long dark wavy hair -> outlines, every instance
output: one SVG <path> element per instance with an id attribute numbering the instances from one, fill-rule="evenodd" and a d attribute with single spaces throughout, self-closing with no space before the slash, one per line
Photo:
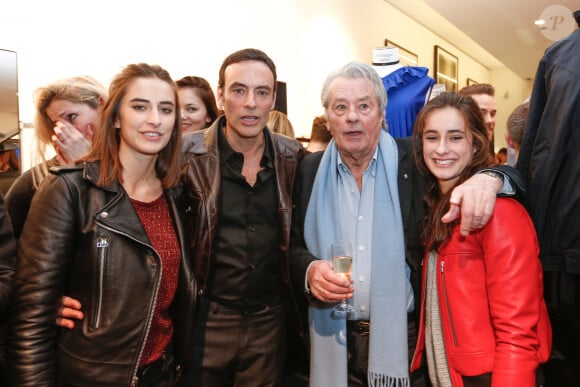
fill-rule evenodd
<path id="1" fill-rule="evenodd" d="M 413 156 L 420 171 L 427 177 L 428 185 L 426 194 L 424 198 L 427 207 L 422 236 L 422 241 L 427 251 L 436 250 L 451 236 L 453 227 L 459 222 L 445 223 L 441 222 L 441 218 L 449 209 L 449 202 L 452 189 L 443 194 L 439 189 L 437 180 L 427 167 L 423 155 L 423 144 L 422 140 L 426 122 L 430 114 L 437 110 L 449 107 L 458 110 L 463 117 L 472 135 L 474 152 L 471 162 L 461 173 L 454 187 L 464 182 L 478 171 L 493 164 L 489 151 L 490 143 L 487 137 L 484 119 L 476 102 L 470 96 L 463 96 L 453 93 L 443 93 L 427 103 L 417 116 L 413 132 Z"/>
<path id="2" fill-rule="evenodd" d="M 99 184 L 108 186 L 115 181 L 123 182 L 122 175 L 123 167 L 119 158 L 120 136 L 119 132 L 115 125 L 115 121 L 119 118 L 119 114 L 121 102 L 131 84 L 138 78 L 156 78 L 164 81 L 173 88 L 175 99 L 175 121 L 170 140 L 166 146 L 160 151 L 156 161 L 155 169 L 158 177 L 161 181 L 163 188 L 175 187 L 180 181 L 182 158 L 181 133 L 179 129 L 180 121 L 180 115 L 178 107 L 178 100 L 177 87 L 168 72 L 160 66 L 143 63 L 127 65 L 111 82 L 109 90 L 109 97 L 106 102 L 101 115 L 101 128 L 96 132 L 91 152 L 84 158 L 89 161 L 100 161 L 100 169 Z"/>

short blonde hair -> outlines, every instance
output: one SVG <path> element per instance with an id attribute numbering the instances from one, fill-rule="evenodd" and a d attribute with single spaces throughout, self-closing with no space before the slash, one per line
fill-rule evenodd
<path id="1" fill-rule="evenodd" d="M 104 103 L 107 97 L 106 89 L 97 81 L 93 78 L 89 76 L 76 76 L 59 80 L 44 86 L 37 88 L 34 92 L 35 113 L 34 122 L 36 142 L 36 153 L 33 157 L 33 165 L 39 164 L 32 169 L 33 184 L 36 188 L 42 179 L 47 175 L 48 171 L 47 161 L 45 155 L 49 146 L 52 146 L 52 139 L 55 124 L 48 116 L 46 110 L 51 103 L 55 100 L 64 100 L 79 104 L 85 104 L 97 111 Z"/>

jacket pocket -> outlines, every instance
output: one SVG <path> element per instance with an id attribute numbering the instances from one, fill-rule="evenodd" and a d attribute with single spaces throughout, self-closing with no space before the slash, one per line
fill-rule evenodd
<path id="1" fill-rule="evenodd" d="M 448 317 L 450 328 L 453 338 L 453 342 L 456 347 L 458 346 L 457 336 L 454 324 L 454 321 L 449 300 L 446 282 L 444 269 L 445 261 L 440 261 L 441 285 L 443 297 L 443 300 L 439 300 L 443 302 L 442 306 L 446 308 L 446 310 Z"/>
<path id="2" fill-rule="evenodd" d="M 92 329 L 99 329 L 101 325 L 102 313 L 103 308 L 104 288 L 105 275 L 107 262 L 107 255 L 109 244 L 108 239 L 104 236 L 99 236 L 96 241 L 97 257 L 96 284 L 95 289 L 93 309 L 91 314 L 90 327 Z"/>

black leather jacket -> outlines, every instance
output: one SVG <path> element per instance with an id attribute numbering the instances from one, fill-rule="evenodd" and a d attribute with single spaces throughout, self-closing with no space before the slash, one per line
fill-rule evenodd
<path id="1" fill-rule="evenodd" d="M 580 163 L 577 156 L 580 140 L 580 29 L 576 29 L 571 34 L 555 43 L 547 49 L 539 64 L 530 101 L 528 118 L 517 166 L 528 183 L 528 193 L 525 199 L 525 204 L 535 225 L 540 245 L 540 258 L 545 271 L 561 271 L 580 276 L 580 174 Z M 558 290 L 574 294 L 579 280 L 555 285 L 563 287 L 567 290 Z"/>
<path id="2" fill-rule="evenodd" d="M 13 287 L 13 280 L 16 263 L 16 254 L 15 241 L 9 216 L 5 206 L 3 197 L 0 193 L 0 386 L 7 385 L 7 378 L 5 364 L 6 341 L 7 331 L 7 320 L 10 300 Z"/>
<path id="3" fill-rule="evenodd" d="M 0 193 L 0 327 L 5 321 L 8 313 L 8 309 L 12 288 L 12 284 L 16 261 L 16 251 L 15 242 L 10 219 L 7 212 L 3 196 Z"/>
<path id="4" fill-rule="evenodd" d="M 15 386 L 52 386 L 56 385 L 127 386 L 136 382 L 135 377 L 152 318 L 161 276 L 161 260 L 148 238 L 127 194 L 118 183 L 108 187 L 98 186 L 98 164 L 89 163 L 75 167 L 60 167 L 51 171 L 35 195 L 22 233 L 18 250 L 19 265 L 15 281 L 15 306 L 10 328 L 9 359 L 13 374 Z M 190 265 L 189 251 L 184 236 L 187 210 L 181 188 L 165 191 L 182 252 L 182 262 L 177 292 L 173 302 L 174 322 L 174 353 L 177 365 L 189 366 L 188 355 L 191 351 L 191 324 L 195 310 L 194 304 L 196 289 Z M 79 300 L 83 306 L 84 318 L 73 330 L 57 329 L 55 322 L 58 307 L 63 293 Z"/>

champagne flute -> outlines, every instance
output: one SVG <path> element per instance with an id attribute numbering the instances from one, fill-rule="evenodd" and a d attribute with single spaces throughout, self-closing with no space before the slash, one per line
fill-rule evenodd
<path id="1" fill-rule="evenodd" d="M 350 278 L 353 255 L 349 242 L 334 242 L 331 247 L 332 251 L 333 267 L 334 272 L 346 278 Z M 336 317 L 341 318 L 346 318 L 348 314 L 354 311 L 353 306 L 349 304 L 347 299 L 343 299 L 339 304 L 335 306 L 333 312 Z"/>

